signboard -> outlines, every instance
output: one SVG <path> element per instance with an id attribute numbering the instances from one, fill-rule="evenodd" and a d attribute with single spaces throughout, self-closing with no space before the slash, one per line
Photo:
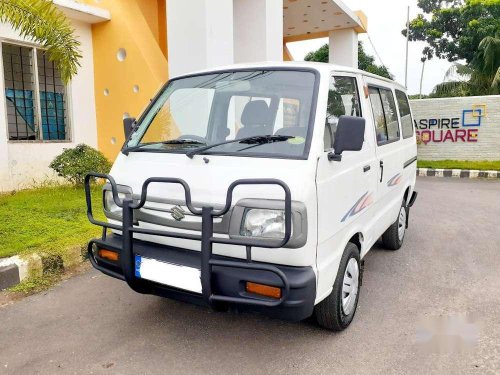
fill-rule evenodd
<path id="1" fill-rule="evenodd" d="M 424 144 L 430 143 L 461 142 L 467 143 L 470 142 L 477 142 L 479 129 L 482 123 L 482 119 L 487 115 L 487 108 L 486 104 L 478 104 L 469 109 L 464 109 L 455 116 L 448 116 L 442 117 L 434 116 L 426 118 L 415 119 L 415 126 L 417 135 Z"/>
<path id="2" fill-rule="evenodd" d="M 421 142 L 418 148 L 418 159 L 423 160 L 500 160 L 500 95 L 490 95 L 488 96 L 437 98 L 411 100 L 410 103 L 415 121 L 416 132 Z"/>

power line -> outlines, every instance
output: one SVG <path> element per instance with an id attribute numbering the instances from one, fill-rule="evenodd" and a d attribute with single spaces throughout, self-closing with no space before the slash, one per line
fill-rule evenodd
<path id="1" fill-rule="evenodd" d="M 388 70 L 387 66 L 385 65 L 378 52 L 371 38 L 369 33 L 367 32 L 368 39 L 375 53 L 375 54 L 383 67 Z"/>

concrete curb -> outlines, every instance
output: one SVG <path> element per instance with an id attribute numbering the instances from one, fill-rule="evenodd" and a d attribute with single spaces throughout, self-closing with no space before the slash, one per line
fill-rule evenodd
<path id="1" fill-rule="evenodd" d="M 30 276 L 41 276 L 45 273 L 56 270 L 62 270 L 76 265 L 82 261 L 81 248 L 74 248 L 69 251 L 64 256 L 45 254 L 33 254 L 25 256 L 14 256 L 7 258 L 0 258 L 0 291 L 18 284 Z"/>
<path id="2" fill-rule="evenodd" d="M 500 171 L 487 171 L 473 170 L 451 169 L 443 169 L 421 168 L 417 168 L 417 176 L 427 176 L 444 177 L 467 178 L 479 178 L 500 179 Z"/>
<path id="3" fill-rule="evenodd" d="M 43 274 L 43 266 L 42 259 L 38 254 L 34 254 L 24 257 L 16 256 L 0 259 L 0 290 L 16 285 L 26 278 L 30 275 Z"/>

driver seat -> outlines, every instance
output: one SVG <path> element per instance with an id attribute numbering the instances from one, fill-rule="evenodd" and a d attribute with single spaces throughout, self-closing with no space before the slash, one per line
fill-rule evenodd
<path id="1" fill-rule="evenodd" d="M 255 100 L 247 103 L 242 111 L 241 120 L 243 126 L 238 132 L 236 138 L 238 139 L 260 135 L 271 135 L 273 132 L 272 124 L 270 124 L 271 116 L 269 107 L 265 100 Z"/>

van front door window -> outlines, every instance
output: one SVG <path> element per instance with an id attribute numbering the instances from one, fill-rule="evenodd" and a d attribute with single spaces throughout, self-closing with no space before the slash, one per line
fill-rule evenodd
<path id="1" fill-rule="evenodd" d="M 330 150 L 333 146 L 337 125 L 339 117 L 343 115 L 361 117 L 360 101 L 356 83 L 356 78 L 345 76 L 331 76 L 329 86 L 327 110 L 324 143 L 324 147 L 325 151 Z"/>

